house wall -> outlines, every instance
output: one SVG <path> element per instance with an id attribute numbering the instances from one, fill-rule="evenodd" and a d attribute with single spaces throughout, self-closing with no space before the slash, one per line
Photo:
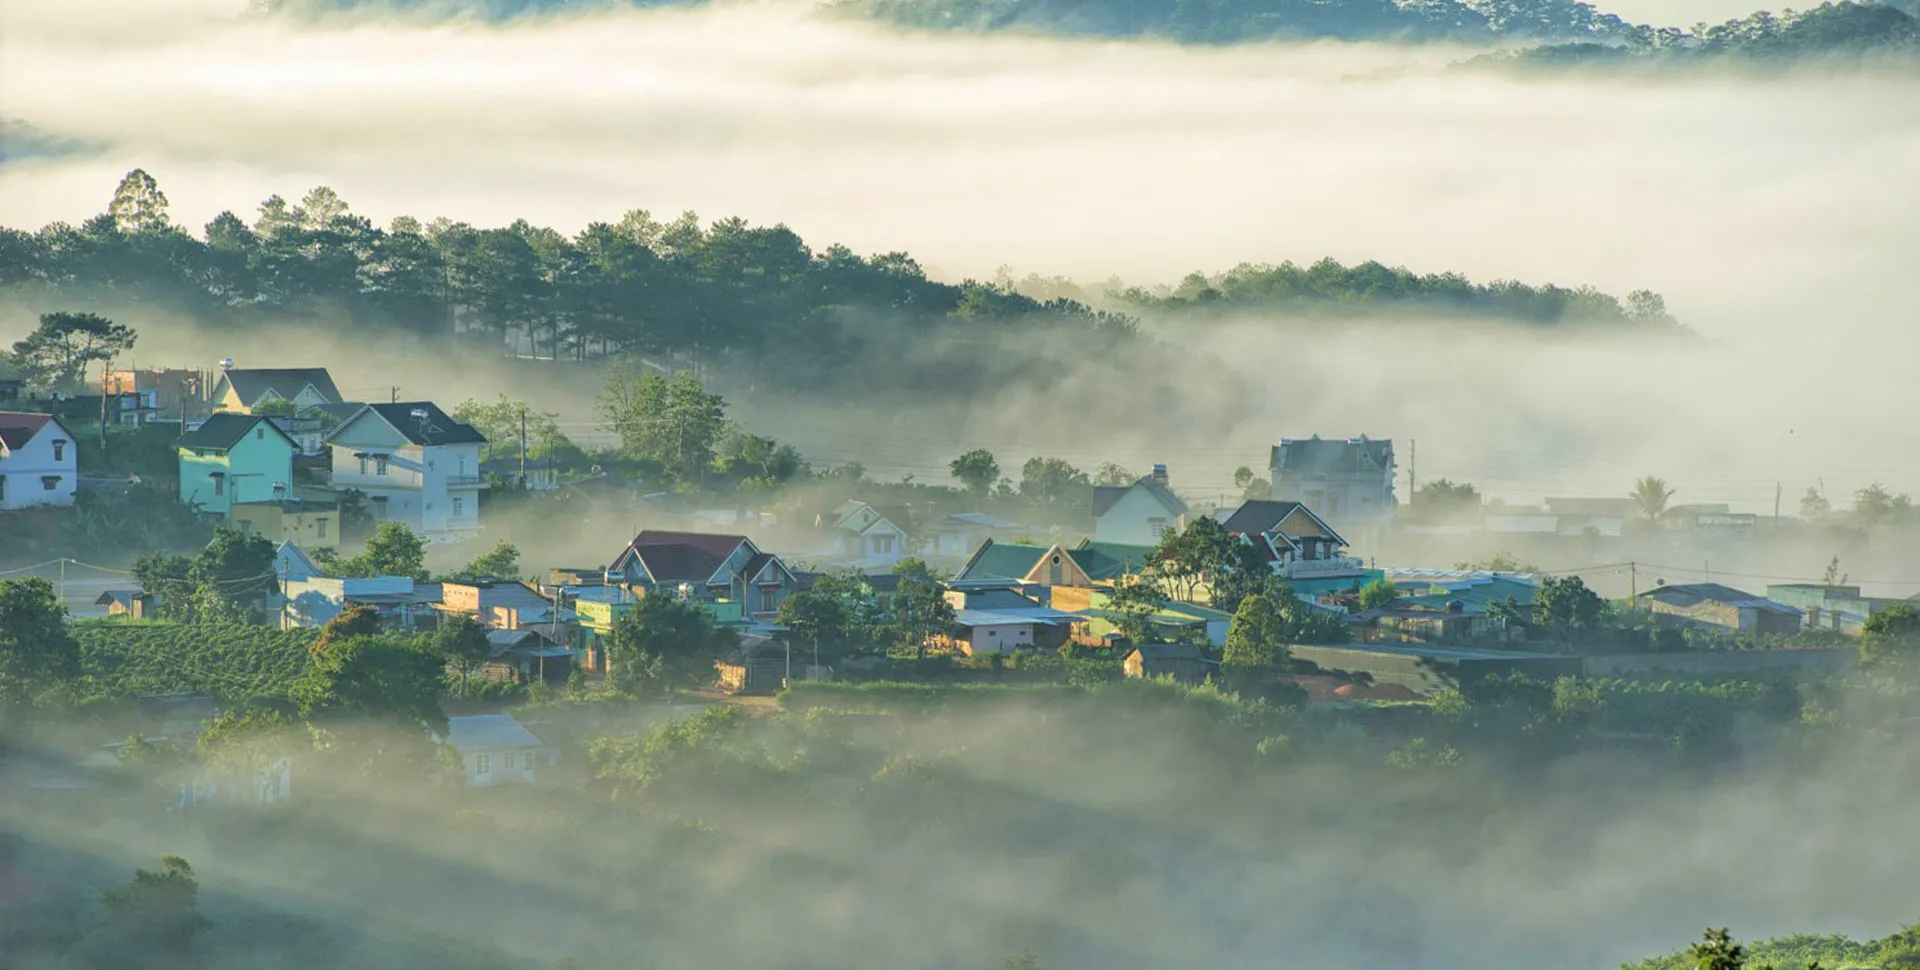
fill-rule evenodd
<path id="1" fill-rule="evenodd" d="M 203 511 L 229 517 L 234 502 L 270 500 L 288 495 L 293 485 L 294 445 L 263 423 L 256 426 L 224 453 L 209 450 L 200 452 L 187 448 L 179 449 L 180 496 L 183 503 L 197 506 Z M 216 487 L 214 473 L 224 473 L 224 483 Z M 280 483 L 286 491 L 275 493 L 274 483 Z"/>
<path id="2" fill-rule="evenodd" d="M 481 447 L 479 443 L 421 446 L 410 443 L 375 413 L 365 412 L 334 433 L 330 440 L 334 488 L 360 490 L 370 498 L 369 506 L 380 519 L 398 520 L 431 541 L 449 541 L 481 530 L 478 495 L 484 484 L 480 474 Z M 375 453 L 390 456 L 383 468 Z M 355 457 L 357 453 L 370 454 L 364 459 Z"/>
<path id="3" fill-rule="evenodd" d="M 1742 612 L 1739 608 L 1704 600 L 1691 606 L 1683 607 L 1649 598 L 1645 600 L 1651 613 L 1676 617 L 1699 623 L 1717 626 L 1731 630 L 1742 630 Z"/>
<path id="4" fill-rule="evenodd" d="M 300 546 L 310 548 L 338 545 L 339 541 L 339 512 L 334 509 L 308 509 L 298 512 L 287 512 L 278 503 L 266 505 L 236 505 L 231 507 L 230 515 L 233 526 L 245 534 L 266 536 L 276 541 L 291 541 Z"/>
<path id="5" fill-rule="evenodd" d="M 463 752 L 468 787 L 486 787 L 511 784 L 525 784 L 535 781 L 538 748 L 527 747 Z"/>
<path id="6" fill-rule="evenodd" d="M 1160 531 L 1163 527 L 1184 528 L 1184 517 L 1175 515 L 1162 505 L 1149 489 L 1135 485 L 1095 521 L 1095 540 L 1136 545 L 1157 545 L 1161 540 Z"/>
<path id="7" fill-rule="evenodd" d="M 78 482 L 77 465 L 77 445 L 72 436 L 57 420 L 49 420 L 23 447 L 0 459 L 0 510 L 73 505 Z M 51 488 L 47 487 L 49 479 L 55 479 Z"/>
<path id="8" fill-rule="evenodd" d="M 968 655 L 990 654 L 1010 650 L 1034 647 L 1033 624 L 995 624 L 972 627 L 969 631 L 969 637 L 964 643 Z"/>
<path id="9" fill-rule="evenodd" d="M 1271 499 L 1301 501 L 1338 528 L 1343 523 L 1366 525 L 1385 522 L 1392 518 L 1396 510 L 1393 496 L 1391 471 L 1371 472 L 1361 475 L 1307 475 L 1271 467 Z"/>

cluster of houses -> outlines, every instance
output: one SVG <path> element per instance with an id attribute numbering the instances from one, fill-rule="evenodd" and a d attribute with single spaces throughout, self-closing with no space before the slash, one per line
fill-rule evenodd
<path id="1" fill-rule="evenodd" d="M 346 401 L 324 368 L 245 369 L 225 366 L 213 373 L 161 368 L 107 372 L 102 415 L 116 424 L 177 426 L 178 496 L 182 503 L 241 531 L 313 547 L 339 544 L 343 495 L 355 492 L 373 519 L 401 521 L 431 544 L 457 542 L 481 532 L 480 492 L 487 486 L 482 463 L 486 437 L 429 401 L 370 403 Z M 81 480 L 75 436 L 55 413 L 0 411 L 0 509 L 72 505 Z"/>

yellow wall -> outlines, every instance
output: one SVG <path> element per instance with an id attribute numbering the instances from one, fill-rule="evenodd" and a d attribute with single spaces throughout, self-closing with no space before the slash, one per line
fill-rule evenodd
<path id="1" fill-rule="evenodd" d="M 339 530 L 339 514 L 337 509 L 307 509 L 297 512 L 287 512 L 279 504 L 241 505 L 232 506 L 231 515 L 233 527 L 247 534 L 262 535 L 276 542 L 291 541 L 305 549 L 340 545 Z"/>

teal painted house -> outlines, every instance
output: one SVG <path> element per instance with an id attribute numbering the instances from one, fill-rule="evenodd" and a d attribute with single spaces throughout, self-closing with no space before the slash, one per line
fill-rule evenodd
<path id="1" fill-rule="evenodd" d="M 235 502 L 266 501 L 285 497 L 291 493 L 296 443 L 267 418 L 239 413 L 214 413 L 198 428 L 176 439 L 181 502 L 207 513 L 228 517 Z"/>

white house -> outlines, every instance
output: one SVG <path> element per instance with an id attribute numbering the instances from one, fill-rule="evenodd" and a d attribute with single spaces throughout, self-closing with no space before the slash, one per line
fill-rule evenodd
<path id="1" fill-rule="evenodd" d="M 1186 525 L 1188 506 L 1172 492 L 1169 486 L 1167 469 L 1164 464 L 1155 464 L 1151 474 L 1128 486 L 1096 486 L 1091 494 L 1096 541 L 1133 545 L 1154 546 L 1160 543 L 1163 529 L 1183 530 Z"/>
<path id="2" fill-rule="evenodd" d="M 1392 519 L 1397 507 L 1394 487 L 1396 468 L 1392 441 L 1358 437 L 1350 439 L 1322 439 L 1317 435 L 1307 439 L 1284 439 L 1271 450 L 1271 498 L 1303 503 L 1312 507 L 1328 522 L 1359 531 L 1386 526 Z"/>
<path id="3" fill-rule="evenodd" d="M 448 743 L 457 751 L 464 765 L 469 787 L 532 783 L 536 777 L 536 765 L 544 746 L 541 740 L 509 714 L 491 714 L 448 718 Z"/>
<path id="4" fill-rule="evenodd" d="M 54 416 L 38 413 L 0 411 L 0 511 L 46 506 L 70 506 L 74 504 L 78 481 L 77 452 L 74 436 Z"/>
<path id="5" fill-rule="evenodd" d="M 820 523 L 831 535 L 833 543 L 827 553 L 837 561 L 860 569 L 882 569 L 894 566 L 906 555 L 907 536 L 905 530 L 867 503 L 850 499 L 822 518 Z"/>
<path id="6" fill-rule="evenodd" d="M 486 438 L 471 426 L 457 422 L 429 401 L 365 405 L 326 438 L 331 451 L 333 488 L 340 490 L 353 489 L 364 493 L 375 519 L 400 521 L 432 543 L 450 542 L 474 536 L 480 532 L 479 492 L 486 486 L 479 467 Z"/>

